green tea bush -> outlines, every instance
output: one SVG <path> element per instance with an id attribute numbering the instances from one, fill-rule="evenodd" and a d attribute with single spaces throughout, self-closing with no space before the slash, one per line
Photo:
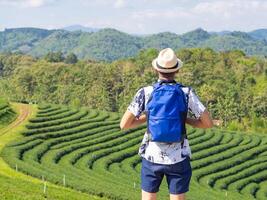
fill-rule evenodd
<path id="1" fill-rule="evenodd" d="M 119 124 L 120 114 L 83 108 L 79 110 L 64 106 L 48 105 L 41 105 L 35 118 L 30 120 L 26 130 L 22 132 L 22 138 L 7 145 L 1 154 L 5 161 L 13 168 L 17 166 L 19 171 L 32 176 L 50 181 L 56 184 L 63 185 L 63 176 L 66 177 L 66 187 L 72 188 L 79 191 L 115 200 L 135 200 L 140 198 L 140 169 L 141 157 L 137 155 L 139 147 L 146 129 L 146 125 L 124 131 L 120 130 Z M 193 182 L 198 184 L 197 189 L 204 186 L 217 190 L 208 190 L 216 193 L 217 199 L 225 199 L 225 193 L 218 190 L 226 190 L 229 194 L 228 199 L 253 198 L 266 200 L 267 164 L 267 140 L 265 136 L 250 135 L 239 133 L 233 133 L 215 129 L 207 130 L 188 128 L 187 133 L 193 156 L 191 160 L 193 171 Z M 167 186 L 164 182 L 158 195 L 160 199 L 169 199 Z"/>

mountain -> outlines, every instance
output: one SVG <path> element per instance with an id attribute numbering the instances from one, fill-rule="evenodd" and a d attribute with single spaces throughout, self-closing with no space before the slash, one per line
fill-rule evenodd
<path id="1" fill-rule="evenodd" d="M 38 44 L 32 47 L 32 48 L 28 53 L 36 57 L 40 57 L 50 52 L 62 51 L 65 54 L 69 53 L 67 52 L 72 52 L 73 48 L 74 48 L 79 45 L 79 42 L 82 35 L 88 35 L 87 33 L 79 32 L 71 32 L 63 30 L 58 30 L 53 32 L 46 37 L 41 40 L 40 40 Z"/>
<path id="2" fill-rule="evenodd" d="M 214 32 L 208 32 L 211 34 L 221 35 L 225 35 L 231 33 L 231 31 L 222 31 L 218 32 L 212 31 Z"/>
<path id="3" fill-rule="evenodd" d="M 79 25 L 72 25 L 70 26 L 69 26 L 62 28 L 64 30 L 73 32 L 74 31 L 90 32 L 96 32 L 100 30 L 96 28 L 92 28 Z"/>
<path id="4" fill-rule="evenodd" d="M 248 33 L 249 35 L 256 39 L 265 40 L 267 41 L 267 29 L 257 29 L 259 30 L 255 30 Z"/>
<path id="5" fill-rule="evenodd" d="M 218 51 L 226 51 L 236 49 L 242 50 L 249 55 L 258 55 L 265 56 L 267 51 L 267 33 L 266 29 L 261 29 L 246 33 L 246 32 L 235 31 L 231 32 L 225 32 L 222 34 L 208 32 L 200 28 L 181 35 L 169 32 L 165 32 L 143 36 L 132 35 L 110 28 L 101 29 L 96 32 L 75 31 L 70 31 L 61 29 L 55 30 L 51 30 L 32 28 L 17 28 L 13 29 L 7 29 L 1 32 L 0 33 L 0 52 L 20 52 L 32 55 L 40 58 L 49 52 L 61 51 L 65 54 L 72 52 L 82 59 L 88 59 L 110 61 L 123 58 L 131 57 L 137 54 L 141 49 L 152 48 L 160 49 L 170 47 L 174 49 L 198 47 L 208 47 Z M 78 30 L 74 28 L 68 30 Z"/>
<path id="6" fill-rule="evenodd" d="M 202 47 L 208 47 L 213 49 L 217 51 L 222 51 L 239 49 L 246 53 L 248 55 L 266 55 L 267 47 L 267 42 L 265 41 L 257 40 L 252 37 L 248 34 L 243 32 L 231 32 L 231 33 L 220 36 L 219 35 L 211 37 L 211 38 L 200 45 L 197 46 Z"/>
<path id="7" fill-rule="evenodd" d="M 55 31 L 52 31 L 43 29 L 35 28 L 13 28 L 11 29 L 6 29 L 2 32 L 0 32 L 0 52 L 10 52 L 19 51 L 26 52 L 26 53 L 33 47 L 39 44 L 37 43 Z"/>
<path id="8" fill-rule="evenodd" d="M 200 28 L 197 29 L 192 31 L 191 31 L 182 35 L 181 38 L 183 42 L 185 47 L 193 47 L 209 39 L 212 35 L 210 34 L 206 31 Z"/>
<path id="9" fill-rule="evenodd" d="M 152 48 L 161 49 L 169 47 L 175 49 L 176 49 L 180 48 L 183 44 L 181 39 L 180 36 L 174 33 L 168 32 L 163 32 L 161 33 L 155 34 L 143 37 L 143 41 L 144 47 L 142 48 Z"/>
<path id="10" fill-rule="evenodd" d="M 129 57 L 136 55 L 143 46 L 142 40 L 138 37 L 130 35 L 126 33 L 117 30 L 115 29 L 107 28 L 99 31 L 95 33 L 83 35 L 83 36 L 79 42 L 79 45 L 74 48 L 73 52 L 83 58 L 89 59 L 104 60 L 109 61 Z"/>

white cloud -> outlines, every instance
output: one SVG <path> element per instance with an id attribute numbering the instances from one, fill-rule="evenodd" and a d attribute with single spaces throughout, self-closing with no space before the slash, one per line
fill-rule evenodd
<path id="1" fill-rule="evenodd" d="M 115 9 L 119 8 L 123 8 L 127 6 L 126 5 L 130 2 L 127 0 L 81 0 L 81 2 L 84 6 L 91 7 L 96 7 L 100 8 L 107 7 L 111 9 L 115 8 Z"/>
<path id="2" fill-rule="evenodd" d="M 252 0 L 240 0 L 226 1 L 218 0 L 220 1 L 201 2 L 194 7 L 192 8 L 193 13 L 198 14 L 211 14 L 222 15 L 229 14 L 231 15 L 242 14 L 250 16 L 253 13 L 261 11 L 267 11 L 267 3 L 266 1 Z"/>
<path id="3" fill-rule="evenodd" d="M 45 1 L 43 0 L 31 0 L 27 1 L 27 2 L 30 7 L 39 7 L 44 5 L 45 3 Z"/>
<path id="4" fill-rule="evenodd" d="M 121 8 L 125 6 L 126 4 L 125 0 L 116 0 L 114 4 L 114 7 L 117 8 Z"/>
<path id="5" fill-rule="evenodd" d="M 163 19 L 170 19 L 182 17 L 190 17 L 190 13 L 185 10 L 184 8 L 180 7 L 175 7 L 175 8 L 167 10 L 154 9 L 150 9 L 139 11 L 132 12 L 131 17 L 131 18 L 136 19 L 158 19 L 156 18 Z"/>
<path id="6" fill-rule="evenodd" d="M 217 31 L 229 29 L 230 30 L 250 30 L 267 26 L 267 1 L 259 0 L 205 0 L 203 1 L 199 1 L 189 6 L 186 4 L 176 4 L 176 6 L 171 6 L 164 8 L 155 7 L 151 9 L 136 10 L 131 13 L 130 18 L 137 24 L 142 23 L 148 29 L 144 30 L 147 32 L 156 26 L 159 30 L 167 27 L 173 25 L 173 29 L 179 32 L 184 28 L 184 32 L 200 27 L 209 30 L 217 30 Z"/>
<path id="7" fill-rule="evenodd" d="M 108 19 L 95 19 L 93 20 L 88 20 L 83 23 L 83 25 L 84 25 L 88 27 L 101 28 L 114 27 L 114 22 L 112 20 Z"/>
<path id="8" fill-rule="evenodd" d="M 191 14 L 201 19 L 206 20 L 205 26 L 209 29 L 224 29 L 249 30 L 257 28 L 266 27 L 267 23 L 266 24 L 267 16 L 267 2 L 259 0 L 231 0 L 233 1 L 227 0 L 225 1 L 221 0 L 217 0 L 219 1 L 201 2 L 191 9 Z"/>
<path id="9" fill-rule="evenodd" d="M 258 0 L 236 0 L 230 1 L 228 0 L 224 1 L 220 0 L 218 1 L 206 1 L 200 2 L 194 6 L 189 8 L 183 7 L 173 7 L 165 10 L 159 9 L 149 9 L 136 11 L 132 12 L 131 17 L 136 19 L 147 18 L 160 18 L 187 17 L 191 16 L 191 17 L 199 15 L 205 15 L 209 16 L 211 15 L 224 16 L 228 16 L 228 17 L 237 15 L 244 15 L 253 17 L 251 13 L 260 13 L 267 12 L 267 2 L 262 2 Z"/>
<path id="10" fill-rule="evenodd" d="M 267 0 L 170 0 L 76 0 L 74 1 L 68 0 L 0 0 L 0 17 L 7 22 L 0 24 L 7 26 L 23 26 L 28 24 L 32 26 L 34 20 L 36 24 L 44 27 L 53 25 L 61 27 L 65 24 L 80 24 L 93 27 L 112 27 L 126 32 L 135 33 L 153 33 L 167 31 L 182 33 L 201 27 L 209 31 L 234 30 L 247 31 L 259 28 L 267 28 Z M 16 8 L 36 8 L 49 5 L 54 5 L 59 1 L 64 2 L 57 6 L 50 6 L 51 10 L 55 16 L 48 16 L 47 10 L 43 9 L 35 13 L 33 9 L 22 9 L 18 13 Z M 33 21 L 31 16 L 35 16 Z M 7 5 L 6 8 L 1 5 Z"/>
<path id="11" fill-rule="evenodd" d="M 51 4 L 57 1 L 58 0 L 0 0 L 0 4 L 5 5 L 20 7 L 27 7 L 25 8 L 29 7 L 34 8 L 40 7 Z"/>

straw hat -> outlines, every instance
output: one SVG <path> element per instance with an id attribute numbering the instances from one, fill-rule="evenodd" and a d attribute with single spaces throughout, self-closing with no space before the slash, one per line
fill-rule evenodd
<path id="1" fill-rule="evenodd" d="M 182 67 L 183 66 L 183 62 L 179 59 L 176 56 L 174 52 L 171 48 L 167 48 L 160 51 L 158 57 L 152 61 L 152 64 L 153 68 L 160 72 L 165 73 L 171 73 L 176 71 Z"/>

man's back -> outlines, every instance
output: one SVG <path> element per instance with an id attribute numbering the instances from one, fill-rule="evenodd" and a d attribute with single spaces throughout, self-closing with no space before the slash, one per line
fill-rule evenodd
<path id="1" fill-rule="evenodd" d="M 152 162 L 162 164 L 173 164 L 184 160 L 184 156 L 188 156 L 191 157 L 191 151 L 187 140 L 185 140 L 183 149 L 181 149 L 181 143 L 179 142 L 170 143 L 158 142 L 152 142 L 150 134 L 146 132 L 143 139 L 139 149 L 139 156 L 143 157 Z M 139 89 L 133 99 L 128 108 L 129 111 L 134 114 L 137 118 L 141 116 L 147 109 L 147 104 L 153 90 L 153 85 L 148 85 L 150 86 L 143 87 Z M 181 88 L 184 94 L 188 96 L 188 111 L 193 114 L 197 119 L 205 109 L 203 105 L 199 100 L 199 99 L 191 88 L 186 86 Z"/>

